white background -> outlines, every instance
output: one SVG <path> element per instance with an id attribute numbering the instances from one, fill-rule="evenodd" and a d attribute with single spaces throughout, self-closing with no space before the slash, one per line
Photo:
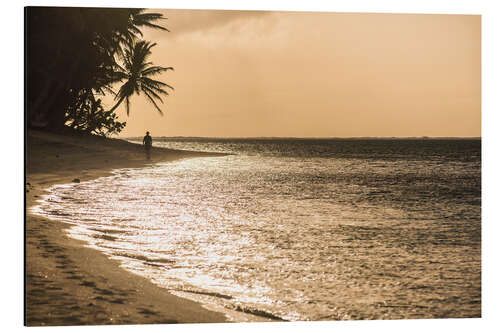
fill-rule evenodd
<path id="1" fill-rule="evenodd" d="M 224 1 L 218 0 L 202 1 L 180 0 L 170 1 L 132 0 L 108 1 L 21 1 L 15 4 L 10 2 L 2 8 L 1 79 L 0 129 L 3 145 L 1 168 L 2 186 L 0 201 L 5 212 L 1 216 L 1 269 L 0 326 L 8 331 L 28 330 L 33 331 L 59 331 L 69 329 L 64 327 L 48 328 L 23 328 L 23 306 L 24 266 L 23 243 L 24 213 L 23 190 L 24 165 L 23 154 L 24 148 L 23 74 L 24 49 L 23 6 L 33 5 L 44 6 L 92 6 L 201 9 L 237 9 L 360 12 L 462 14 L 482 14 L 482 139 L 483 148 L 482 161 L 482 222 L 483 264 L 482 319 L 474 319 L 371 321 L 278 323 L 169 325 L 112 326 L 70 327 L 76 331 L 116 332 L 145 330 L 157 332 L 244 332 L 282 330 L 301 332 L 305 330 L 325 332 L 420 332 L 424 331 L 491 332 L 500 327 L 499 278 L 499 229 L 497 219 L 499 215 L 496 208 L 500 201 L 498 155 L 500 109 L 498 99 L 500 92 L 499 48 L 500 40 L 500 19 L 498 2 L 494 0 L 449 0 L 364 0 L 323 1 L 315 0 L 256 0 Z"/>

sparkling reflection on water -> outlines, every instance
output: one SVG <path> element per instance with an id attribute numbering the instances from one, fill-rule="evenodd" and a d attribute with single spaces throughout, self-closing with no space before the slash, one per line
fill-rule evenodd
<path id="1" fill-rule="evenodd" d="M 122 262 L 123 266 L 171 290 L 207 296 L 205 300 L 230 308 L 277 316 L 289 320 L 386 319 L 480 316 L 481 289 L 480 278 L 481 259 L 480 190 L 480 159 L 439 153 L 423 158 L 351 157 L 289 156 L 285 153 L 253 154 L 247 153 L 222 157 L 189 159 L 154 165 L 141 169 L 120 169 L 112 176 L 81 183 L 55 186 L 38 209 L 43 214 L 74 223 L 70 233 Z"/>

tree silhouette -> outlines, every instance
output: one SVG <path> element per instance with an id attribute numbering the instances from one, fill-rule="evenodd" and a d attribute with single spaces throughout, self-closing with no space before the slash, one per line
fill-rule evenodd
<path id="1" fill-rule="evenodd" d="M 134 82 L 129 74 L 135 69 L 126 64 L 136 54 L 130 49 L 130 45 L 145 45 L 147 53 L 154 44 L 141 43 L 143 27 L 169 31 L 155 22 L 164 18 L 160 13 L 147 13 L 144 9 L 110 8 L 46 7 L 27 7 L 25 11 L 26 37 L 25 57 L 27 126 L 35 128 L 41 128 L 58 132 L 69 126 L 76 130 L 89 129 L 88 124 L 92 123 L 93 133 L 101 133 L 99 119 L 102 123 L 102 128 L 111 128 L 116 132 L 124 126 L 117 122 L 115 126 L 109 122 L 116 121 L 114 110 L 104 111 L 95 95 L 114 94 L 112 87 L 123 80 Z M 163 89 L 172 87 L 150 78 L 166 69 L 145 62 L 146 66 L 139 71 L 144 79 L 135 83 L 141 85 L 134 92 L 142 91 L 158 110 L 157 101 L 163 102 L 159 96 L 164 94 Z M 117 94 L 124 94 L 128 86 Z M 104 117 L 102 112 L 108 112 Z M 84 118 L 86 123 L 80 123 Z"/>
<path id="2" fill-rule="evenodd" d="M 117 102 L 109 111 L 114 111 L 125 99 L 127 116 L 130 111 L 130 98 L 134 93 L 139 94 L 142 92 L 153 105 L 160 114 L 164 114 L 163 113 L 156 102 L 164 103 L 160 95 L 168 95 L 168 92 L 163 88 L 168 88 L 173 90 L 173 87 L 165 83 L 151 79 L 151 77 L 169 70 L 173 70 L 173 67 L 150 66 L 153 64 L 147 61 L 151 53 L 151 49 L 157 44 L 144 41 L 138 42 L 132 41 L 127 44 L 124 50 L 122 58 L 124 65 L 120 67 L 121 71 L 117 73 L 121 80 L 125 80 L 125 82 L 120 88 L 116 95 L 115 99 Z"/>

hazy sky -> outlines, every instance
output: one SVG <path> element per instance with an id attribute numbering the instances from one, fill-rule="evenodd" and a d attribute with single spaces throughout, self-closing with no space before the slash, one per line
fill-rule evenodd
<path id="1" fill-rule="evenodd" d="M 146 31 L 145 38 L 158 43 L 153 49 L 152 59 L 155 64 L 174 67 L 176 71 L 163 74 L 157 78 L 172 85 L 176 88 L 165 100 L 163 118 L 143 96 L 133 95 L 130 116 L 126 117 L 122 106 L 119 114 L 128 124 L 120 136 L 143 135 L 147 129 L 155 136 L 250 137 L 254 136 L 299 137 L 416 136 L 481 136 L 481 17 L 472 15 L 364 14 L 342 13 L 209 11 L 179 10 L 153 10 L 162 13 L 169 19 L 162 22 L 172 32 Z"/>

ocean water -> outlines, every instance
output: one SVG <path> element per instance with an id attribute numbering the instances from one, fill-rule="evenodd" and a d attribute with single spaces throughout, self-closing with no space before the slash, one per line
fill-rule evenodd
<path id="1" fill-rule="evenodd" d="M 481 317 L 481 140 L 328 139 L 322 140 L 290 139 L 155 139 L 156 146 L 199 151 L 226 152 L 228 156 L 195 158 L 155 164 L 139 169 L 119 169 L 111 176 L 80 183 L 54 186 L 35 209 L 38 213 L 73 224 L 68 233 L 122 262 L 123 268 L 146 277 L 175 294 L 222 308 L 289 320 L 326 320 Z"/>

